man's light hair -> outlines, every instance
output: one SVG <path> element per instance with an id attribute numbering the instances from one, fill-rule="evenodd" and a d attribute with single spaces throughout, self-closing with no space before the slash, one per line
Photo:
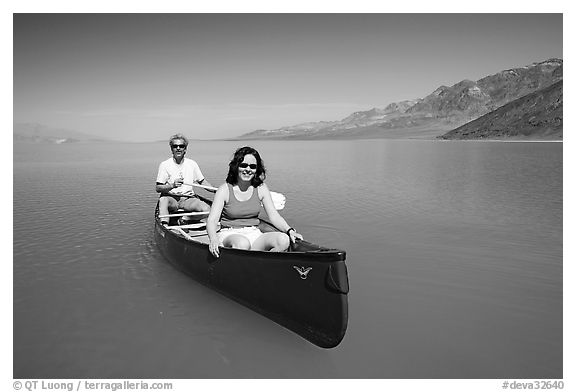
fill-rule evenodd
<path id="1" fill-rule="evenodd" d="M 172 148 L 172 144 L 174 140 L 183 140 L 185 145 L 188 146 L 189 143 L 187 138 L 182 134 L 181 133 L 177 133 L 177 134 L 172 135 L 169 140 L 169 144 Z"/>

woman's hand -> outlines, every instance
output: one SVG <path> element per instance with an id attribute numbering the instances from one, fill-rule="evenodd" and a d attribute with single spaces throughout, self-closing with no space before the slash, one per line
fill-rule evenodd
<path id="1" fill-rule="evenodd" d="M 209 249 L 213 256 L 217 258 L 219 257 L 219 241 L 216 237 L 216 239 L 210 240 Z"/>
<path id="2" fill-rule="evenodd" d="M 227 200 L 228 196 L 228 188 L 226 183 L 220 186 L 216 192 L 212 205 L 210 209 L 210 213 L 208 217 L 206 222 L 207 232 L 210 240 L 209 247 L 210 252 L 217 258 L 219 257 L 219 237 L 217 233 L 218 222 L 219 222 L 224 205 Z"/>
<path id="3" fill-rule="evenodd" d="M 303 240 L 303 236 L 295 231 L 294 229 L 290 230 L 289 230 L 288 234 L 290 238 L 291 243 L 295 244 L 296 239 Z"/>

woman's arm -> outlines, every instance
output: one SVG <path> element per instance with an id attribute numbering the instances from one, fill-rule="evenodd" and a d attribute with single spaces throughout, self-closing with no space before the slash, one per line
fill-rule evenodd
<path id="1" fill-rule="evenodd" d="M 284 232 L 289 235 L 291 241 L 294 242 L 296 238 L 303 239 L 302 235 L 298 233 L 291 227 L 289 225 L 276 209 L 273 202 L 271 197 L 270 192 L 266 184 L 263 184 L 258 187 L 259 196 L 263 206 L 269 218 L 271 223 L 278 229 Z"/>
<path id="2" fill-rule="evenodd" d="M 221 215 L 224 205 L 228 200 L 228 188 L 225 182 L 218 189 L 214 197 L 208 218 L 207 219 L 207 226 L 206 224 L 207 231 L 210 241 L 209 247 L 210 251 L 215 257 L 219 257 L 219 241 L 217 231 L 217 227 L 219 220 L 220 222 Z"/>

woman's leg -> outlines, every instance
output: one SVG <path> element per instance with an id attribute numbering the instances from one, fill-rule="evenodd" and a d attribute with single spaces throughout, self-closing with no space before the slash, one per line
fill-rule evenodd
<path id="1" fill-rule="evenodd" d="M 250 241 L 245 236 L 238 234 L 229 234 L 223 241 L 223 246 L 226 247 L 238 249 L 244 249 L 249 250 L 250 248 Z"/>
<path id="2" fill-rule="evenodd" d="M 288 235 L 284 233 L 278 232 L 268 232 L 263 234 L 253 243 L 252 248 L 254 250 L 262 250 L 276 252 L 281 252 L 285 251 L 289 248 L 290 244 L 290 239 Z"/>

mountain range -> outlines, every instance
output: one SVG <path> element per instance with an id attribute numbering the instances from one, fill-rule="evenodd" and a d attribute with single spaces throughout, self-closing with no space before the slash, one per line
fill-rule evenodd
<path id="1" fill-rule="evenodd" d="M 310 122 L 269 130 L 258 130 L 242 135 L 239 139 L 352 139 L 358 138 L 429 139 L 435 138 L 450 139 L 525 139 L 562 139 L 562 99 L 563 59 L 553 59 L 503 71 L 475 81 L 463 80 L 451 86 L 441 86 L 425 97 L 390 104 L 383 109 L 375 108 L 365 111 L 356 112 L 339 121 Z"/>
<path id="2" fill-rule="evenodd" d="M 14 123 L 13 128 L 13 142 L 53 143 L 57 143 L 92 142 L 100 142 L 107 141 L 107 139 L 84 133 L 72 130 L 50 127 L 36 123 Z"/>
<path id="3" fill-rule="evenodd" d="M 384 108 L 374 108 L 353 113 L 341 120 L 302 123 L 271 130 L 258 130 L 242 135 L 234 139 L 348 139 L 371 138 L 406 139 L 507 139 L 563 140 L 563 60 L 554 58 L 545 61 L 502 71 L 475 81 L 463 80 L 451 86 L 440 86 L 425 97 L 391 103 Z M 34 123 L 14 123 L 13 142 L 62 143 L 111 141 L 104 138 L 71 130 L 50 127 Z"/>
<path id="4" fill-rule="evenodd" d="M 563 131 L 563 82 L 559 81 L 550 86 L 527 95 L 521 98 L 512 101 L 493 111 L 447 133 L 439 137 L 446 140 L 461 139 L 519 139 L 552 140 L 562 139 Z"/>

